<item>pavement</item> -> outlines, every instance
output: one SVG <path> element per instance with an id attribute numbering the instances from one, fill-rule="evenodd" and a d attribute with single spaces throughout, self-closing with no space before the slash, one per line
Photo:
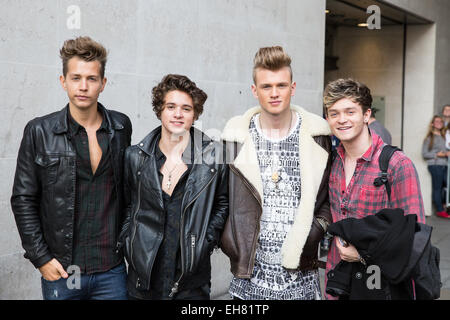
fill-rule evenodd
<path id="1" fill-rule="evenodd" d="M 435 216 L 426 217 L 426 223 L 433 227 L 432 237 L 431 240 L 433 245 L 439 248 L 440 252 L 440 262 L 441 280 L 442 284 L 440 300 L 450 300 L 450 219 L 442 218 Z"/>
<path id="2" fill-rule="evenodd" d="M 450 218 L 441 218 L 434 215 L 432 216 L 426 216 L 426 224 L 427 224 L 433 227 L 432 235 L 431 240 L 432 244 L 437 247 L 440 251 L 440 266 L 442 287 L 441 290 L 441 296 L 439 300 L 450 300 Z M 322 294 L 324 289 L 324 278 L 325 274 L 323 269 L 319 269 L 321 286 Z M 321 260 L 326 260 L 326 257 L 322 257 Z"/>
<path id="3" fill-rule="evenodd" d="M 433 227 L 432 236 L 431 240 L 433 245 L 439 248 L 440 252 L 440 266 L 442 287 L 441 290 L 441 296 L 439 300 L 450 300 L 450 219 L 441 218 L 436 216 L 426 216 L 426 223 Z M 319 269 L 322 294 L 324 289 L 324 278 L 325 274 L 323 269 Z M 228 293 L 215 298 L 218 300 L 226 300 L 230 299 Z M 322 260 L 326 259 L 326 256 L 321 258 Z"/>

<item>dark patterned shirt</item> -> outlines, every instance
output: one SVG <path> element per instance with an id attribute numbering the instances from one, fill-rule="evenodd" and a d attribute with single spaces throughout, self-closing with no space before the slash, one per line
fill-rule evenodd
<path id="1" fill-rule="evenodd" d="M 95 174 L 93 175 L 90 158 L 88 136 L 86 130 L 73 119 L 69 111 L 68 118 L 71 141 L 76 152 L 76 181 L 75 204 L 75 214 L 73 244 L 73 253 L 72 264 L 79 266 L 82 273 L 91 274 L 97 272 L 105 272 L 118 265 L 122 260 L 121 256 L 115 253 L 115 248 L 119 227 L 120 210 L 114 182 L 113 170 L 109 145 L 109 139 L 105 117 L 100 127 L 97 131 L 97 140 L 102 152 L 102 156 Z"/>
<path id="2" fill-rule="evenodd" d="M 357 160 L 355 171 L 347 187 L 346 185 L 344 167 L 345 151 L 341 143 L 337 149 L 337 155 L 332 165 L 329 184 L 330 207 L 334 223 L 347 218 L 363 218 L 376 213 L 383 208 L 402 208 L 406 214 L 416 214 L 418 222 L 425 223 L 425 219 L 423 203 L 418 176 L 412 161 L 399 151 L 395 152 L 389 162 L 388 173 L 388 180 L 391 187 L 391 198 L 389 203 L 385 186 L 377 187 L 373 185 L 374 179 L 380 175 L 379 158 L 384 142 L 379 136 L 372 132 L 372 144 L 361 158 Z M 340 262 L 340 256 L 334 238 L 328 254 L 326 274 Z M 326 295 L 327 299 L 337 299 L 329 295 Z"/>

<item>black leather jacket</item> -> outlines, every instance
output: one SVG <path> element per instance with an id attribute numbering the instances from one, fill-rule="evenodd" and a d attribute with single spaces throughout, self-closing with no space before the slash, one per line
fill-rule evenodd
<path id="1" fill-rule="evenodd" d="M 221 233 L 228 215 L 228 167 L 220 161 L 216 161 L 215 157 L 217 152 L 222 149 L 222 145 L 213 141 L 197 129 L 191 128 L 191 142 L 194 141 L 194 162 L 187 178 L 182 203 L 180 230 L 181 263 L 182 275 L 175 281 L 172 292 L 183 290 L 183 283 L 195 274 L 197 281 L 210 281 L 210 255 L 220 239 Z M 159 182 L 155 158 L 155 149 L 161 135 L 161 126 L 154 130 L 137 145 L 127 148 L 125 156 L 125 186 L 128 199 L 127 215 L 120 238 L 123 239 L 125 256 L 129 264 L 129 272 L 136 278 L 135 285 L 136 290 L 149 290 L 152 268 L 163 237 L 164 229 L 165 218 L 161 186 Z M 205 270 L 204 266 L 209 266 L 206 272 L 202 271 L 199 280 L 198 269 Z"/>
<path id="2" fill-rule="evenodd" d="M 17 164 L 11 201 L 12 208 L 25 252 L 25 258 L 29 259 L 37 269 L 55 257 L 65 269 L 71 264 L 72 256 L 74 221 L 76 165 L 76 154 L 69 135 L 67 119 L 68 105 L 60 111 L 32 120 L 26 125 L 18 155 Z M 107 122 L 107 129 L 109 134 L 115 184 L 119 198 L 119 205 L 124 208 L 123 189 L 123 157 L 125 149 L 130 145 L 132 128 L 129 118 L 124 114 L 106 109 L 98 102 L 98 107 L 102 110 Z"/>

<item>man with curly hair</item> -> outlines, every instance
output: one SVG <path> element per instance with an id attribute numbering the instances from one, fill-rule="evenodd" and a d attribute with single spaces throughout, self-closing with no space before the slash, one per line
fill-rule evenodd
<path id="1" fill-rule="evenodd" d="M 125 158 L 125 180 L 127 200 L 127 217 L 120 237 L 129 266 L 129 271 L 127 285 L 130 298 L 159 300 L 166 299 L 209 299 L 211 272 L 210 254 L 219 241 L 228 213 L 228 176 L 226 164 L 216 162 L 218 153 L 222 150 L 220 144 L 214 142 L 202 132 L 192 126 L 202 112 L 207 95 L 193 82 L 185 76 L 169 74 L 153 89 L 153 109 L 161 124 L 136 145 L 127 148 Z"/>

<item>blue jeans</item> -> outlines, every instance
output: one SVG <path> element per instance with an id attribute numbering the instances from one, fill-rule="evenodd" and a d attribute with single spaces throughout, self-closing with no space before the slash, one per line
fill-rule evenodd
<path id="1" fill-rule="evenodd" d="M 429 165 L 428 170 L 432 177 L 432 198 L 435 205 L 437 211 L 445 211 L 442 204 L 445 199 L 442 199 L 442 192 L 445 185 L 447 181 L 447 166 L 437 165 Z"/>
<path id="2" fill-rule="evenodd" d="M 46 300 L 127 300 L 126 277 L 127 277 L 125 264 L 123 261 L 122 263 L 106 272 L 95 273 L 90 275 L 86 274 L 80 274 L 80 289 L 74 288 L 75 281 L 69 277 L 68 279 L 61 278 L 55 281 L 49 281 L 41 277 L 43 299 Z"/>

